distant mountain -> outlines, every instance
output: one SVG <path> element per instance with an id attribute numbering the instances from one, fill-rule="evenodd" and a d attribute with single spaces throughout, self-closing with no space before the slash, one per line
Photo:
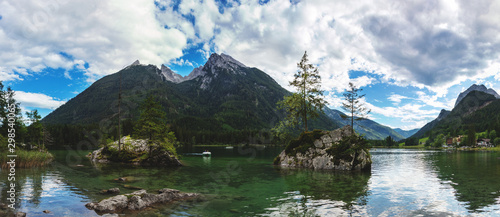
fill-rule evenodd
<path id="1" fill-rule="evenodd" d="M 429 131 L 433 129 L 438 123 L 438 122 L 447 117 L 450 113 L 451 112 L 444 109 L 443 108 L 437 118 L 430 122 L 425 125 L 412 135 L 412 137 L 418 137 L 416 138 L 424 137 L 424 134 Z"/>
<path id="2" fill-rule="evenodd" d="M 238 142 L 247 141 L 251 133 L 272 128 L 285 115 L 276 109 L 276 103 L 290 93 L 279 85 L 275 80 L 259 69 L 246 66 L 228 55 L 213 53 L 204 66 L 194 69 L 188 76 L 182 77 L 163 65 L 159 68 L 153 65 L 143 65 L 138 61 L 118 72 L 101 78 L 81 93 L 45 117 L 42 121 L 47 124 L 69 124 L 102 125 L 103 120 L 117 120 L 117 100 L 120 87 L 120 78 L 122 85 L 122 118 L 129 122 L 136 120 L 139 114 L 138 105 L 150 94 L 155 95 L 165 109 L 169 124 L 181 141 L 214 142 Z M 327 116 L 323 115 L 311 123 L 310 129 L 317 129 L 333 130 L 339 126 Z"/>
<path id="3" fill-rule="evenodd" d="M 391 136 L 394 140 L 398 141 L 407 138 L 391 128 L 380 124 L 374 121 L 367 119 L 362 119 L 364 120 L 355 121 L 354 126 L 355 131 L 360 134 L 364 135 L 368 139 L 379 140 L 384 140 L 387 136 Z M 343 119 L 341 115 L 346 115 L 342 112 L 334 109 L 325 108 L 325 113 L 328 117 L 332 118 L 337 124 L 341 126 L 350 125 L 350 119 Z"/>
<path id="4" fill-rule="evenodd" d="M 403 130 L 399 128 L 394 128 L 396 129 L 392 129 L 401 135 L 406 138 L 410 137 L 420 130 L 420 129 L 404 130 Z"/>
<path id="5" fill-rule="evenodd" d="M 479 130 L 484 131 L 482 130 L 500 129 L 500 109 L 498 106 L 500 103 L 500 99 L 497 99 L 494 95 L 486 93 L 482 91 L 477 91 L 473 90 L 468 93 L 455 107 L 451 112 L 443 110 L 438 118 L 425 126 L 412 137 L 426 137 L 431 135 L 446 134 L 455 135 L 464 133 L 471 126 Z"/>
<path id="6" fill-rule="evenodd" d="M 500 99 L 500 95 L 494 90 L 490 88 L 491 89 L 486 88 L 483 84 L 479 85 L 474 84 L 465 91 L 459 94 L 455 104 L 455 107 L 461 102 L 463 98 L 473 91 L 477 91 L 482 92 L 493 95 L 495 98 Z"/>

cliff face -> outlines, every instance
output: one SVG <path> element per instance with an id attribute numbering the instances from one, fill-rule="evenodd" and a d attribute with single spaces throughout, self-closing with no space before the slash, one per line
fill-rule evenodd
<path id="1" fill-rule="evenodd" d="M 456 101 L 455 106 L 456 107 L 470 92 L 475 91 L 483 92 L 494 96 L 495 98 L 499 99 L 500 97 L 500 96 L 496 91 L 491 88 L 486 88 L 486 86 L 482 85 L 483 84 L 479 85 L 474 84 L 465 91 L 459 94 L 459 95 Z"/>
<path id="2" fill-rule="evenodd" d="M 344 127 L 333 131 L 316 131 L 310 132 L 310 135 L 303 134 L 296 142 L 303 143 L 296 146 L 293 140 L 287 147 L 275 160 L 274 164 L 282 167 L 295 168 L 305 168 L 317 170 L 341 170 L 345 171 L 370 169 L 372 161 L 367 149 L 355 147 L 360 144 L 351 143 L 345 144 L 345 141 L 353 141 L 344 139 L 347 138 L 353 138 L 348 125 Z"/>

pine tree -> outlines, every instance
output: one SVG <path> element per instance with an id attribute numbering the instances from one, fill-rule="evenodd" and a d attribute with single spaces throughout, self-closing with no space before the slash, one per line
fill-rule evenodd
<path id="1" fill-rule="evenodd" d="M 308 132 L 308 120 L 319 117 L 320 112 L 321 114 L 326 103 L 323 97 L 323 92 L 321 89 L 321 78 L 319 74 L 318 69 L 309 63 L 307 52 L 305 52 L 301 60 L 297 65 L 299 69 L 294 76 L 294 80 L 289 84 L 297 89 L 296 90 L 298 91 L 289 96 L 285 96 L 283 100 L 278 103 L 278 108 L 285 110 L 287 114 L 286 118 L 275 127 L 275 131 L 279 131 L 279 129 L 297 125 L 299 122 L 303 122 L 304 132 Z"/>
<path id="2" fill-rule="evenodd" d="M 22 142 L 24 139 L 26 128 L 24 124 L 21 112 L 20 103 L 16 101 L 14 97 L 15 93 L 9 86 L 5 91 L 4 86 L 0 80 L 0 107 L 1 105 L 0 114 L 1 122 L 2 124 L 0 128 L 0 134 L 7 138 L 7 136 L 9 125 L 9 121 L 7 117 L 9 113 L 14 114 L 15 118 L 14 127 L 16 134 L 16 141 Z M 8 106 L 12 106 L 9 109 Z"/>
<path id="3" fill-rule="evenodd" d="M 141 113 L 134 130 L 136 135 L 140 138 L 144 139 L 148 139 L 148 143 L 150 147 L 150 152 L 154 143 L 161 141 L 162 135 L 167 134 L 166 121 L 166 115 L 162 107 L 150 94 L 140 107 Z"/>
<path id="4" fill-rule="evenodd" d="M 30 112 L 26 112 L 26 116 L 27 116 L 31 123 L 27 128 L 28 128 L 28 133 L 31 142 L 36 144 L 38 148 L 42 148 L 43 149 L 45 148 L 43 142 L 42 144 L 44 137 L 44 129 L 40 121 L 41 120 L 41 116 L 39 115 L 37 110 L 35 109 Z"/>
<path id="5" fill-rule="evenodd" d="M 345 99 L 343 100 L 345 100 L 342 104 L 342 108 L 350 114 L 349 116 L 344 116 L 343 114 L 342 118 L 346 119 L 350 117 L 351 121 L 351 131 L 354 135 L 354 121 L 356 120 L 360 120 L 365 119 L 367 115 L 372 111 L 366 108 L 365 108 L 363 104 L 360 100 L 365 96 L 365 94 L 361 95 L 360 96 L 358 92 L 362 91 L 362 89 L 361 88 L 357 88 L 353 83 L 349 82 L 349 88 L 343 95 Z"/>

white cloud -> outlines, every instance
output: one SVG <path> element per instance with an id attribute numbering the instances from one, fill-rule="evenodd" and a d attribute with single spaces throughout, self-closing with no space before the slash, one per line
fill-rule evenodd
<path id="1" fill-rule="evenodd" d="M 1 76 L 7 80 L 15 80 L 19 74 L 28 71 L 36 73 L 47 67 L 69 69 L 80 66 L 86 61 L 89 65 L 86 74 L 90 81 L 114 72 L 138 59 L 142 62 L 159 65 L 172 59 L 182 56 L 182 49 L 186 47 L 188 30 L 184 32 L 174 28 L 165 29 L 163 24 L 156 17 L 158 10 L 153 1 L 149 0 L 105 1 L 92 0 L 88 1 L 79 0 L 41 1 L 21 0 L 17 1 L 4 1 L 0 2 L 2 17 L 0 21 L 0 60 L 3 68 Z M 61 53 L 69 55 L 72 59 L 64 57 Z"/>
<path id="2" fill-rule="evenodd" d="M 66 102 L 56 99 L 53 97 L 40 93 L 33 93 L 21 91 L 16 91 L 14 96 L 17 101 L 20 102 L 23 107 L 39 108 L 48 109 L 54 109 L 64 104 Z"/>
<path id="3" fill-rule="evenodd" d="M 45 1 L 20 0 L 0 2 L 0 51 L 0 80 L 20 80 L 22 76 L 40 72 L 45 68 L 82 69 L 90 81 L 116 71 L 138 59 L 142 62 L 154 64 L 171 63 L 186 65 L 197 65 L 182 58 L 184 51 L 200 46 L 199 52 L 207 59 L 211 52 L 227 53 L 247 65 L 256 67 L 270 74 L 279 84 L 290 90 L 288 83 L 297 69 L 296 64 L 307 49 L 311 63 L 318 66 L 322 79 L 322 87 L 330 94 L 325 98 L 334 105 L 339 105 L 339 98 L 334 95 L 344 91 L 350 81 L 361 87 L 382 83 L 400 86 L 413 86 L 423 90 L 418 93 L 416 100 L 434 108 L 452 108 L 455 99 L 446 99 L 449 88 L 469 80 L 491 82 L 493 77 L 497 86 L 500 79 L 500 31 L 499 16 L 500 5 L 499 1 L 398 1 L 384 0 L 375 2 L 368 0 L 350 1 L 312 0 L 293 3 L 288 0 L 274 0 L 262 5 L 257 1 L 227 1 L 226 7 L 213 0 L 186 0 L 182 1 L 162 0 L 111 0 L 107 1 L 91 0 L 59 0 Z M 428 109 L 409 104 L 397 108 L 393 107 L 373 108 L 373 112 L 389 115 L 388 111 L 396 113 L 398 117 L 421 115 L 425 118 L 437 116 L 436 110 L 430 110 L 432 114 L 427 114 Z M 393 95 L 388 99 L 397 104 L 407 96 Z M 353 79 L 350 71 L 363 71 L 369 74 Z M 404 120 L 419 124 L 424 120 L 408 118 Z M 66 71 L 65 75 L 69 80 L 72 75 Z"/>
<path id="4" fill-rule="evenodd" d="M 431 90 L 439 97 L 446 95 L 449 88 L 471 78 L 484 78 L 500 72 L 494 63 L 498 62 L 499 54 L 500 40 L 497 36 L 500 31 L 500 26 L 492 21 L 499 16 L 487 9 L 499 8 L 499 3 L 484 2 L 472 8 L 467 2 L 442 1 L 430 2 L 425 1 L 407 2 L 380 1 L 375 4 L 371 1 L 330 1 L 322 0 L 302 1 L 292 5 L 288 0 L 274 1 L 261 5 L 256 1 L 242 1 L 240 5 L 234 4 L 220 12 L 217 8 L 218 3 L 208 0 L 201 3 L 194 1 L 183 1 L 179 6 L 179 13 L 172 9 L 174 4 L 170 1 L 161 1 L 170 6 L 161 16 L 179 20 L 179 29 L 184 32 L 189 32 L 189 39 L 206 44 L 205 51 L 225 52 L 248 65 L 258 67 L 269 73 L 283 86 L 287 86 L 287 82 L 296 69 L 296 64 L 305 50 L 309 51 L 311 62 L 318 65 L 323 79 L 323 85 L 329 91 L 342 92 L 349 81 L 349 70 L 360 70 L 380 75 L 383 82 L 404 86 L 410 85 Z M 189 27 L 182 15 L 194 16 L 195 26 Z M 367 85 L 373 81 L 365 80 L 359 85 Z"/>
<path id="5" fill-rule="evenodd" d="M 399 127 L 405 130 L 420 128 L 427 123 L 432 120 L 436 118 L 439 114 L 440 110 L 432 109 L 423 109 L 424 105 L 420 105 L 411 103 L 400 106 L 394 107 L 389 106 L 385 107 L 379 107 L 369 103 L 364 102 L 367 108 L 371 109 L 372 113 L 384 116 L 390 118 L 398 118 L 404 126 Z"/>
<path id="6" fill-rule="evenodd" d="M 396 94 L 393 94 L 389 96 L 388 99 L 390 101 L 395 102 L 392 104 L 396 105 L 402 102 L 400 101 L 403 99 L 407 99 L 408 97 Z"/>

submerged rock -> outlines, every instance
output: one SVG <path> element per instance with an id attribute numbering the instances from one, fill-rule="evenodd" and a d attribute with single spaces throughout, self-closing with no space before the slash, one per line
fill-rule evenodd
<path id="1" fill-rule="evenodd" d="M 131 163 L 137 165 L 160 166 L 182 166 L 182 164 L 173 153 L 166 150 L 159 145 L 154 145 L 150 147 L 147 140 L 139 139 L 133 139 L 127 136 L 121 139 L 122 146 L 120 151 L 116 151 L 119 149 L 118 144 L 118 140 L 90 153 L 86 156 L 94 162 L 102 163 L 115 162 Z"/>
<path id="2" fill-rule="evenodd" d="M 340 144 L 349 141 L 362 141 L 360 140 L 349 140 L 345 138 L 360 138 L 351 134 L 350 127 L 346 126 L 342 128 L 332 131 L 315 131 L 304 134 L 297 140 L 290 142 L 286 149 L 279 154 L 273 163 L 282 167 L 295 168 L 306 168 L 318 170 L 341 170 L 345 171 L 370 169 L 372 161 L 367 149 L 365 148 L 357 148 L 357 144 Z"/>
<path id="3" fill-rule="evenodd" d="M 120 193 L 120 189 L 118 188 L 113 188 L 106 190 L 102 190 L 101 193 L 108 194 L 116 194 Z"/>
<path id="4" fill-rule="evenodd" d="M 145 190 L 136 191 L 130 194 L 120 195 L 105 199 L 97 203 L 87 203 L 85 206 L 89 209 L 94 210 L 99 213 L 115 213 L 120 212 L 126 210 L 141 210 L 151 206 L 155 204 L 165 203 L 179 200 L 183 200 L 197 198 L 201 196 L 196 193 L 183 193 L 177 190 L 173 189 L 169 189 L 165 188 L 158 191 L 158 194 L 153 194 L 149 193 Z"/>
<path id="5" fill-rule="evenodd" d="M 26 217 L 26 213 L 22 212 L 17 212 L 15 215 L 15 217 Z"/>

